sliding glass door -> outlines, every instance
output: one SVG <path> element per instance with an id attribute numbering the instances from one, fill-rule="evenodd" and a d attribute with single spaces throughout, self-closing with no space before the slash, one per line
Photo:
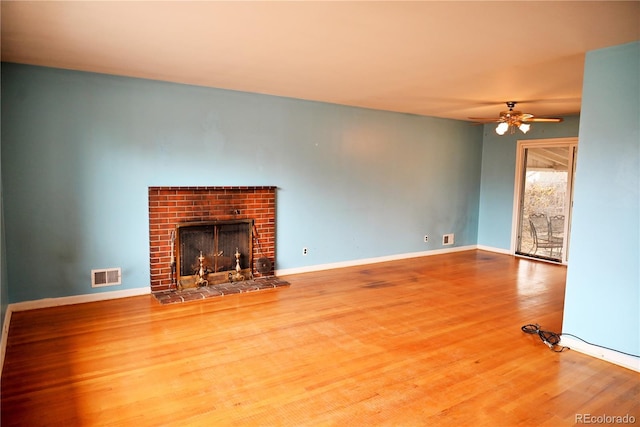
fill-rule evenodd
<path id="1" fill-rule="evenodd" d="M 575 156 L 577 148 L 577 139 L 522 141 L 518 143 L 516 195 L 514 242 L 517 255 L 564 263 L 568 261 L 568 247 L 572 200 L 573 177 L 575 168 Z"/>

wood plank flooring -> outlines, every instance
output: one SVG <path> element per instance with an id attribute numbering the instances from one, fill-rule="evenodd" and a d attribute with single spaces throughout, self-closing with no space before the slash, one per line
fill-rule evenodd
<path id="1" fill-rule="evenodd" d="M 292 284 L 287 288 L 163 306 L 151 296 L 138 297 L 13 313 L 1 386 L 1 426 L 90 426 L 337 425 L 342 426 L 401 425 L 546 426 L 575 425 L 577 414 L 634 416 L 640 424 L 639 373 L 572 351 L 553 353 L 535 336 L 522 333 L 521 325 L 538 322 L 544 329 L 560 332 L 566 268 L 482 251 L 463 252 L 282 277 Z"/>

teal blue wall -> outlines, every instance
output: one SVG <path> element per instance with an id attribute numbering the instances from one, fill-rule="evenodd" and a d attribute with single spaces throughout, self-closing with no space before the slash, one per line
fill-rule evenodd
<path id="1" fill-rule="evenodd" d="M 460 121 L 423 117 L 224 90 L 12 64 L 2 64 L 2 174 L 10 302 L 149 286 L 147 187 L 156 186 L 277 185 L 277 269 L 285 269 L 437 249 L 441 249 L 441 234 L 455 233 L 456 246 L 476 245 L 482 141 L 482 129 Z M 122 286 L 94 289 L 90 288 L 90 269 L 114 267 L 123 268 Z M 302 257 L 302 247 L 309 247 L 309 255 Z M 425 234 L 432 236 L 429 243 L 422 242 Z"/>
<path id="2" fill-rule="evenodd" d="M 568 266 L 563 331 L 577 335 L 591 342 L 634 354 L 640 354 L 640 136 L 640 42 L 589 52 L 586 56 L 578 156 L 575 181 L 570 262 Z"/>
<path id="3" fill-rule="evenodd" d="M 496 249 L 510 250 L 511 241 L 517 142 L 519 140 L 545 139 L 569 137 L 578 137 L 579 120 L 578 116 L 566 117 L 562 123 L 540 123 L 532 125 L 531 130 L 526 134 L 519 132 L 499 136 L 495 131 L 496 124 L 484 125 L 482 164 L 481 191 L 479 209 L 478 244 Z"/>
<path id="4" fill-rule="evenodd" d="M 5 238 L 4 215 L 3 190 L 1 168 L 1 149 L 0 152 L 0 331 L 3 331 L 5 316 L 9 300 L 8 295 L 8 282 L 6 260 Z M 1 122 L 0 124 L 0 135 L 1 133 Z M 0 141 L 0 149 L 1 147 L 1 139 Z"/>

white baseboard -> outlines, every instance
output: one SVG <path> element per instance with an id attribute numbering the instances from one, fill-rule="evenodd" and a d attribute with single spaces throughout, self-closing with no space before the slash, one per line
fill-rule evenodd
<path id="1" fill-rule="evenodd" d="M 9 327 L 13 312 L 75 304 L 122 298 L 135 296 L 146 295 L 151 293 L 150 287 L 144 287 L 131 289 L 71 296 L 55 298 L 48 298 L 39 300 L 27 301 L 7 305 L 0 341 L 0 374 L 4 366 Z"/>
<path id="2" fill-rule="evenodd" d="M 499 248 L 481 245 L 477 245 L 477 249 L 502 254 L 509 255 L 513 255 L 513 254 L 510 250 Z"/>
<path id="3" fill-rule="evenodd" d="M 450 253 L 477 249 L 477 245 L 471 245 L 451 248 L 400 254 L 378 257 L 352 260 L 332 263 L 285 269 L 279 269 L 275 271 L 276 276 L 281 276 L 319 271 L 357 266 L 399 260 Z"/>
<path id="4" fill-rule="evenodd" d="M 121 298 L 144 295 L 151 293 L 150 287 L 137 288 L 122 290 L 96 293 L 54 298 L 48 298 L 37 300 L 9 304 L 7 311 L 11 311 L 15 312 L 20 311 L 58 306 L 76 304 Z"/>
<path id="5" fill-rule="evenodd" d="M 562 336 L 559 344 L 570 348 L 571 349 L 590 356 L 605 360 L 606 361 L 635 371 L 640 373 L 640 358 L 625 354 L 586 343 L 576 338 L 568 336 Z"/>

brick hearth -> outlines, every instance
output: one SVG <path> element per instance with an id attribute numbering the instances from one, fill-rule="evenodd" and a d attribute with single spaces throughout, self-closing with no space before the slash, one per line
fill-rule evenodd
<path id="1" fill-rule="evenodd" d="M 257 186 L 255 187 L 148 187 L 151 292 L 155 292 L 176 289 L 171 270 L 171 234 L 178 223 L 208 221 L 219 221 L 239 219 L 253 219 L 259 238 L 259 245 L 254 240 L 253 251 L 254 261 L 263 256 L 267 257 L 275 267 L 275 198 L 276 186 Z M 255 278 L 273 275 L 273 271 L 261 276 L 252 265 Z"/>
<path id="2" fill-rule="evenodd" d="M 221 297 L 229 295 L 268 290 L 290 286 L 289 283 L 274 276 L 264 278 L 239 282 L 216 284 L 218 285 L 211 286 L 192 288 L 176 291 L 175 290 L 154 292 L 153 294 L 160 304 L 172 304 L 200 300 L 215 297 Z"/>

